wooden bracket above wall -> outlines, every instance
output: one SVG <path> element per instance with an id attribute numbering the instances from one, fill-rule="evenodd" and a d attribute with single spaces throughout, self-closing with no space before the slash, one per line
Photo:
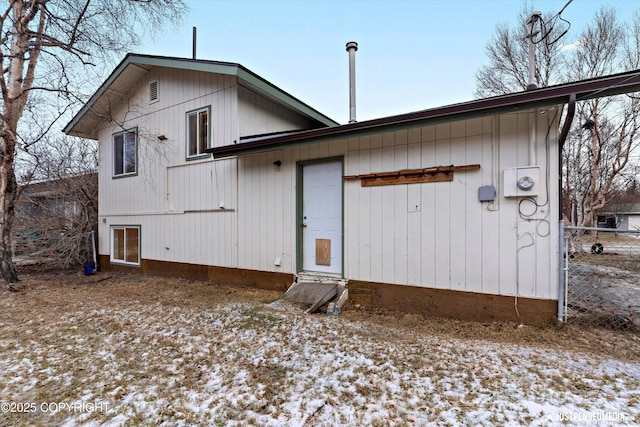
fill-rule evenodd
<path id="1" fill-rule="evenodd" d="M 481 169 L 479 164 L 456 166 L 453 165 L 432 167 L 420 169 L 411 169 L 387 172 L 372 173 L 359 175 L 351 175 L 342 177 L 346 180 L 351 180 L 360 179 L 362 187 L 393 185 L 420 183 L 440 182 L 453 181 L 453 175 L 454 171 L 460 171 Z"/>

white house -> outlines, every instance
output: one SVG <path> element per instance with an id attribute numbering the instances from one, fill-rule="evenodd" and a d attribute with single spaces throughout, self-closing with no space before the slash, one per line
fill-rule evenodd
<path id="1" fill-rule="evenodd" d="M 625 231 L 640 231 L 640 204 L 634 203 L 610 203 L 598 213 L 598 226 L 601 226 L 605 228 L 613 228 Z"/>
<path id="2" fill-rule="evenodd" d="M 99 140 L 99 250 L 102 269 L 180 276 L 222 283 L 286 290 L 301 272 L 348 280 L 349 297 L 362 305 L 477 320 L 511 320 L 535 324 L 549 323 L 556 317 L 560 273 L 558 171 L 561 117 L 564 106 L 576 100 L 639 89 L 639 73 L 629 73 L 377 119 L 340 125 L 238 64 L 129 54 L 64 130 L 67 134 Z"/>

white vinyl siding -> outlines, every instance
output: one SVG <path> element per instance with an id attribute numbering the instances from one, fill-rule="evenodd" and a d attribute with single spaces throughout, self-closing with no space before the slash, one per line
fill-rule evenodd
<path id="1" fill-rule="evenodd" d="M 298 114 L 294 111 L 265 98 L 254 92 L 242 86 L 238 86 L 238 91 L 239 125 L 239 137 L 261 135 L 292 130 L 300 130 L 312 128 L 313 124 L 311 120 Z"/>
<path id="2" fill-rule="evenodd" d="M 287 273 L 295 273 L 297 256 L 296 225 L 296 164 L 300 161 L 343 157 L 345 176 L 444 165 L 481 164 L 480 170 L 454 172 L 454 181 L 379 187 L 361 187 L 359 180 L 344 181 L 344 277 L 355 280 L 548 299 L 557 298 L 557 177 L 554 169 L 557 164 L 556 123 L 549 123 L 555 114 L 538 115 L 536 132 L 531 132 L 529 112 L 520 112 L 376 133 L 302 144 L 260 154 L 220 160 L 186 161 L 187 113 L 209 106 L 209 147 L 241 143 L 239 137 L 307 126 L 304 117 L 289 117 L 291 112 L 271 101 L 265 102 L 257 93 L 238 86 L 234 77 L 167 69 L 152 69 L 147 78 L 131 91 L 132 99 L 112 111 L 115 121 L 126 128 L 138 127 L 136 176 L 129 179 L 111 179 L 115 174 L 114 136 L 122 130 L 111 123 L 100 129 L 99 197 L 100 233 L 110 237 L 112 224 L 138 224 L 146 235 L 140 242 L 139 256 L 144 259 Z M 518 215 L 518 199 L 502 197 L 502 170 L 529 165 L 540 166 L 540 186 L 546 190 L 537 199 L 541 206 L 531 218 L 523 219 Z M 479 186 L 494 185 L 498 194 L 495 203 L 480 203 L 476 197 Z M 162 81 L 162 95 L 156 103 L 149 104 L 149 81 Z M 111 254 L 110 239 L 100 239 L 100 254 Z M 532 161 L 529 140 L 532 134 L 537 135 Z M 130 107 L 145 105 L 151 112 Z M 272 166 L 276 160 L 282 161 L 279 170 Z M 167 141 L 158 141 L 156 135 L 166 135 Z M 546 150 L 545 137 L 552 143 Z"/>
<path id="3" fill-rule="evenodd" d="M 122 105 L 116 106 L 111 112 L 119 126 L 138 129 L 138 157 L 136 176 L 129 179 L 111 179 L 115 158 L 112 146 L 112 135 L 122 130 L 110 122 L 99 130 L 100 145 L 99 180 L 99 232 L 111 237 L 111 224 L 138 224 L 146 233 L 140 243 L 140 253 L 145 259 L 232 267 L 236 266 L 236 253 L 234 245 L 236 225 L 235 200 L 236 159 L 214 161 L 205 156 L 196 162 L 186 160 L 186 117 L 188 112 L 200 110 L 205 106 L 209 107 L 209 144 L 232 144 L 237 138 L 237 83 L 235 77 L 207 73 L 168 69 L 154 69 L 138 87 L 130 90 L 132 98 Z M 157 102 L 149 104 L 149 83 L 154 80 L 160 81 L 162 93 Z M 111 238 L 100 239 L 100 254 L 111 255 Z M 164 135 L 168 138 L 163 141 L 158 140 L 157 135 Z M 220 203 L 225 202 L 226 210 L 220 210 Z M 148 107 L 134 109 L 131 105 Z"/>
<path id="4" fill-rule="evenodd" d="M 454 172 L 453 181 L 376 187 L 361 187 L 359 180 L 344 180 L 344 231 L 345 277 L 354 280 L 546 299 L 557 299 L 557 269 L 548 267 L 557 265 L 557 202 L 553 196 L 557 191 L 553 168 L 547 171 L 545 165 L 555 165 L 557 160 L 555 147 L 545 148 L 544 138 L 550 125 L 553 132 L 558 126 L 547 122 L 554 114 L 539 116 L 536 132 L 540 137 L 534 149 L 540 171 L 541 187 L 546 189 L 537 197 L 541 206 L 531 218 L 524 220 L 519 216 L 518 198 L 502 198 L 501 171 L 505 168 L 529 165 L 529 114 L 509 114 L 500 116 L 433 125 L 328 142 L 295 146 L 276 152 L 238 158 L 238 267 L 253 270 L 296 272 L 296 163 L 300 161 L 345 156 L 345 176 L 438 166 L 480 164 L 481 169 Z M 499 194 L 493 204 L 478 202 L 478 187 L 494 184 Z M 277 159 L 283 163 L 278 171 L 271 166 Z M 276 257 L 283 261 L 280 267 L 273 265 Z"/>
<path id="5" fill-rule="evenodd" d="M 237 190 L 237 159 L 214 160 L 206 156 L 187 157 L 187 113 L 208 109 L 208 146 L 230 145 L 239 142 L 239 90 L 249 91 L 239 86 L 236 77 L 209 73 L 173 69 L 153 68 L 136 86 L 126 89 L 131 98 L 113 107 L 109 114 L 114 118 L 113 122 L 104 122 L 98 132 L 100 143 L 99 184 L 99 231 L 104 236 L 111 236 L 111 226 L 115 224 L 138 224 L 145 233 L 144 239 L 140 241 L 140 252 L 145 259 L 206 265 L 237 267 L 237 219 L 238 215 Z M 250 96 L 242 102 L 246 109 L 256 116 L 256 120 L 248 119 L 252 130 L 263 133 L 292 128 L 289 124 L 293 122 L 296 128 L 308 127 L 308 118 L 296 117 L 295 113 L 250 91 Z M 123 126 L 130 129 L 137 127 L 137 157 L 135 177 L 127 179 L 112 179 L 117 161 L 113 147 L 113 135 L 121 132 Z M 100 239 L 100 254 L 111 254 L 111 238 Z M 151 103 L 152 85 L 154 81 L 159 81 L 157 101 Z M 282 215 L 276 212 L 280 232 L 285 228 Z M 159 141 L 157 135 L 163 135 L 168 139 Z M 270 163 L 268 171 L 275 171 Z M 281 190 L 275 192 L 280 198 Z"/>

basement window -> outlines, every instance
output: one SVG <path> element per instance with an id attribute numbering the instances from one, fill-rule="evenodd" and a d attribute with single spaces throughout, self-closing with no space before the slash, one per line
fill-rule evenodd
<path id="1" fill-rule="evenodd" d="M 210 147 L 210 130 L 209 125 L 210 107 L 207 107 L 187 112 L 186 117 L 186 144 L 187 160 L 204 157 L 210 156 L 203 151 Z"/>
<path id="2" fill-rule="evenodd" d="M 140 266 L 140 226 L 111 226 L 111 254 L 110 261 L 115 264 L 121 264 L 135 266 Z"/>
<path id="3" fill-rule="evenodd" d="M 159 98 L 158 87 L 158 82 L 159 81 L 155 80 L 150 82 L 149 87 L 149 99 L 150 103 L 158 102 Z"/>

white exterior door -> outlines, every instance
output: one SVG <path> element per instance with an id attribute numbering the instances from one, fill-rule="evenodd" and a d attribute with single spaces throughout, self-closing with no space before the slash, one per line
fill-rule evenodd
<path id="1" fill-rule="evenodd" d="M 302 166 L 302 267 L 304 271 L 342 274 L 342 258 L 343 254 L 342 241 L 342 211 L 342 161 L 332 161 L 330 162 L 309 164 Z"/>

